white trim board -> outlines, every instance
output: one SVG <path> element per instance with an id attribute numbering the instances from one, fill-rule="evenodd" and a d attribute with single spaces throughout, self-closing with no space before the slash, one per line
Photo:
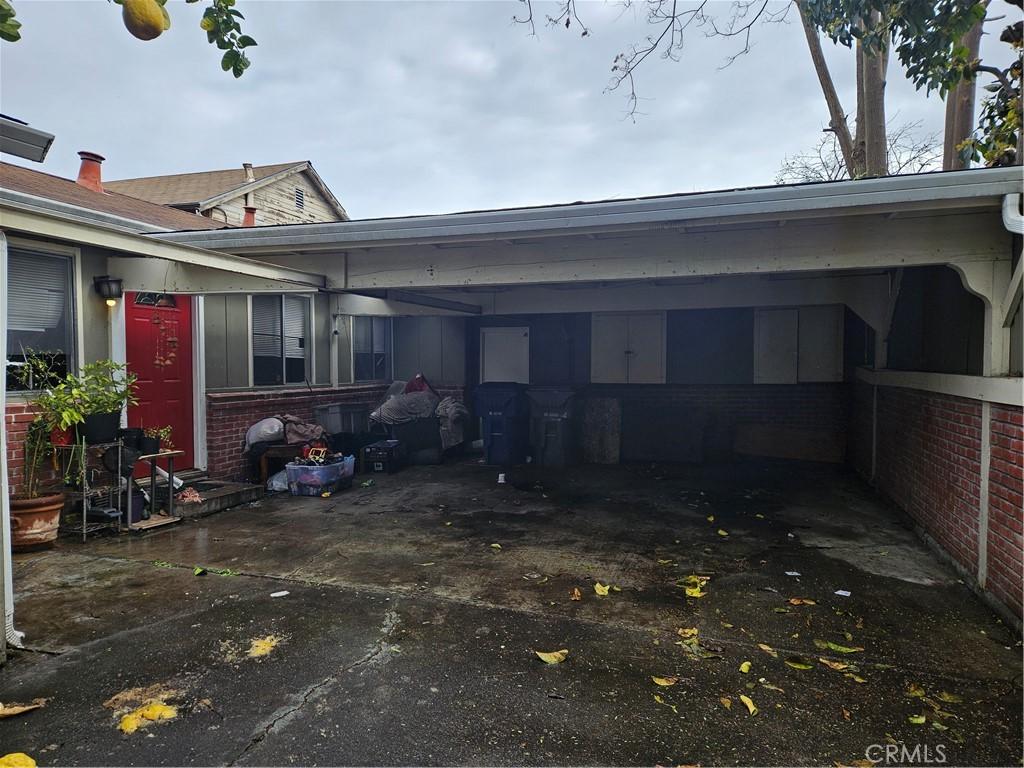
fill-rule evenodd
<path id="1" fill-rule="evenodd" d="M 1017 377 L 991 377 L 908 371 L 873 370 L 858 368 L 856 374 L 858 379 L 872 385 L 913 389 L 960 397 L 986 402 L 1017 406 L 1024 406 L 1024 379 Z"/>

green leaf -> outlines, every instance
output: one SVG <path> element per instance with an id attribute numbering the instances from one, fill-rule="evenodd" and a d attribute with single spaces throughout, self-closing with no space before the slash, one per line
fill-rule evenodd
<path id="1" fill-rule="evenodd" d="M 241 48 L 256 46 L 257 42 L 251 37 L 247 35 L 243 35 L 238 38 L 237 43 L 238 47 Z"/>
<path id="2" fill-rule="evenodd" d="M 238 60 L 239 55 L 238 51 L 231 49 L 224 54 L 221 60 L 221 64 L 222 70 L 226 72 L 233 69 Z"/>

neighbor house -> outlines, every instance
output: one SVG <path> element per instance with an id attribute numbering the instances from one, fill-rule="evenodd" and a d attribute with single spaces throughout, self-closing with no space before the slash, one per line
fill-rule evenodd
<path id="1" fill-rule="evenodd" d="M 110 191 L 197 214 L 231 225 L 262 226 L 266 225 L 345 221 L 349 218 L 345 210 L 308 161 L 258 166 L 246 162 L 239 168 L 109 181 L 105 181 L 105 188 Z"/>

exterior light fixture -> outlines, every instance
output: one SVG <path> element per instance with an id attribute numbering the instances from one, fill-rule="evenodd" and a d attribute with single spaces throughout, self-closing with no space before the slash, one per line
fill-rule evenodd
<path id="1" fill-rule="evenodd" d="M 122 279 L 118 278 L 112 278 L 106 275 L 94 277 L 94 288 L 99 295 L 105 299 L 107 306 L 112 307 L 116 306 L 117 300 L 123 296 Z"/>

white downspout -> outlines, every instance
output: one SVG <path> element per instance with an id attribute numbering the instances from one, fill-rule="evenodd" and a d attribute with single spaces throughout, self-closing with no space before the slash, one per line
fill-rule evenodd
<path id="1" fill-rule="evenodd" d="M 1005 228 L 1012 233 L 1024 235 L 1024 216 L 1021 212 L 1021 193 L 1004 195 L 1002 206 L 1002 219 Z"/>
<path id="2" fill-rule="evenodd" d="M 0 430 L 0 557 L 3 580 L 3 599 L 5 636 L 8 644 L 15 647 L 22 647 L 23 633 L 16 630 L 14 624 L 13 566 L 11 550 L 11 530 L 7 458 L 6 421 L 6 403 L 7 315 L 6 310 L 7 300 L 8 249 L 5 233 L 0 230 L 0 296 L 4 299 L 0 313 L 0 362 L 3 366 L 3 376 L 0 382 L 0 416 L 3 420 L 3 426 Z"/>

